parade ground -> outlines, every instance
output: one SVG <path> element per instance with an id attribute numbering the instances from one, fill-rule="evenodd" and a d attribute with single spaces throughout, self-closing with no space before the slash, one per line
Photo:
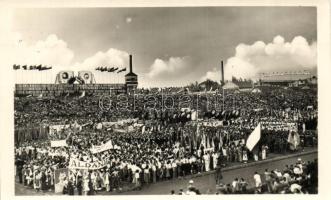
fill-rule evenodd
<path id="1" fill-rule="evenodd" d="M 223 176 L 222 183 L 226 184 L 232 182 L 236 178 L 243 178 L 247 181 L 249 186 L 255 185 L 253 178 L 254 172 L 263 173 L 266 168 L 270 170 L 278 169 L 281 170 L 285 168 L 285 165 L 289 165 L 294 164 L 297 160 L 299 158 L 305 162 L 312 161 L 318 157 L 317 149 L 313 148 L 306 148 L 305 150 L 287 155 L 276 156 L 274 155 L 265 160 L 256 162 L 251 162 L 247 164 L 233 164 L 224 168 L 223 171 Z M 193 180 L 195 186 L 199 189 L 202 194 L 216 194 L 216 184 L 214 171 L 204 172 L 204 173 L 166 181 L 158 182 L 154 184 L 144 185 L 141 190 L 131 190 L 127 188 L 123 188 L 123 191 L 108 192 L 102 191 L 98 192 L 97 195 L 165 195 L 170 194 L 171 190 L 174 190 L 177 195 L 180 189 L 186 190 L 188 185 L 189 180 Z M 20 184 L 15 181 L 15 195 L 33 196 L 36 195 L 57 195 L 52 192 L 37 192 L 33 189 L 29 189 Z M 262 181 L 265 178 L 262 176 Z"/>

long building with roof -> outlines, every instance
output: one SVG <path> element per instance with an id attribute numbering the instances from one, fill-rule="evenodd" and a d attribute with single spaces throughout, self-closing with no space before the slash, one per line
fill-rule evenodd
<path id="1" fill-rule="evenodd" d="M 301 84 L 312 78 L 311 73 L 307 71 L 296 71 L 294 72 L 280 72 L 264 73 L 260 74 L 259 85 L 282 86 L 293 86 L 294 83 L 299 83 Z"/>

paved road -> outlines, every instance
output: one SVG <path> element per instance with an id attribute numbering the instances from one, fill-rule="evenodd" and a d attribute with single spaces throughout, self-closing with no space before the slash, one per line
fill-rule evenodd
<path id="1" fill-rule="evenodd" d="M 253 175 L 255 171 L 262 173 L 264 172 L 265 168 L 274 169 L 283 169 L 286 164 L 292 164 L 296 162 L 298 157 L 292 157 L 286 159 L 264 163 L 258 165 L 241 168 L 223 172 L 223 183 L 231 183 L 234 178 L 243 178 L 251 185 L 253 185 Z M 184 178 L 182 179 L 177 179 L 169 181 L 160 182 L 155 184 L 145 185 L 142 190 L 136 191 L 132 191 L 117 193 L 123 195 L 150 195 L 169 194 L 171 190 L 175 190 L 177 194 L 180 188 L 186 190 L 189 178 Z M 216 184 L 214 174 L 210 174 L 202 176 L 193 178 L 195 185 L 203 194 L 215 194 L 216 190 Z M 41 193 L 43 192 L 36 192 L 32 189 L 28 189 L 19 184 L 15 183 L 15 195 L 55 195 L 51 192 Z M 313 153 L 309 154 L 300 156 L 301 159 L 305 161 L 311 161 L 317 158 L 317 153 Z M 101 192 L 100 195 L 109 195 L 109 193 Z M 113 195 L 114 193 L 110 194 Z"/>
<path id="2" fill-rule="evenodd" d="M 283 169 L 286 164 L 292 164 L 296 162 L 298 157 L 294 157 L 286 159 L 272 162 L 264 163 L 259 165 L 226 171 L 223 174 L 223 178 L 222 183 L 231 183 L 235 177 L 244 178 L 250 185 L 254 185 L 253 175 L 255 171 L 262 173 L 264 172 L 265 168 L 271 169 Z M 133 191 L 121 193 L 127 195 L 143 194 L 147 195 L 166 194 L 170 194 L 170 190 L 174 190 L 177 194 L 180 188 L 186 190 L 188 183 L 189 179 L 181 179 L 183 180 L 178 180 L 156 183 L 158 184 L 152 184 L 148 186 L 143 187 L 142 190 L 137 191 Z M 214 174 L 210 174 L 205 176 L 197 177 L 193 178 L 196 187 L 204 194 L 215 194 L 216 190 L 216 184 Z M 305 161 L 312 161 L 317 157 L 317 153 L 313 153 L 306 155 L 300 156 L 301 159 Z"/>

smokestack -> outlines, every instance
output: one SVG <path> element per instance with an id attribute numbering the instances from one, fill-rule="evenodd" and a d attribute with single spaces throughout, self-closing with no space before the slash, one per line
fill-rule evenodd
<path id="1" fill-rule="evenodd" d="M 221 77 L 221 85 L 225 84 L 224 83 L 224 73 L 223 60 L 221 62 L 221 74 L 222 72 Z"/>
<path id="2" fill-rule="evenodd" d="M 130 69 L 130 73 L 132 73 L 132 55 L 129 55 L 129 63 L 130 67 L 129 65 Z"/>

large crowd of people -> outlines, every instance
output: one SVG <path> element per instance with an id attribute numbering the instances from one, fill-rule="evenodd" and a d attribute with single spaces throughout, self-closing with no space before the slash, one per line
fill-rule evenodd
<path id="1" fill-rule="evenodd" d="M 317 146 L 317 95 L 314 89 L 307 90 L 287 88 L 261 88 L 261 93 L 239 92 L 227 92 L 227 98 L 220 94 L 199 93 L 199 98 L 188 92 L 163 93 L 163 89 L 140 90 L 136 92 L 137 97 L 130 95 L 113 95 L 106 98 L 93 96 L 75 97 L 48 97 L 44 98 L 20 97 L 15 99 L 15 159 L 16 173 L 19 183 L 39 191 L 56 190 L 56 184 L 61 182 L 61 193 L 66 194 L 92 195 L 100 191 L 118 191 L 128 186 L 134 189 L 140 189 L 143 185 L 209 171 L 217 169 L 231 163 L 244 163 L 267 158 L 269 154 L 283 154 L 297 150 L 306 146 Z M 295 166 L 281 172 L 271 171 L 271 185 L 282 185 L 285 180 L 288 185 L 290 180 L 283 177 L 286 173 L 294 180 L 298 179 Z M 246 146 L 247 138 L 258 124 L 261 124 L 261 139 L 251 152 Z M 70 167 L 70 163 L 73 159 L 83 163 L 104 163 L 101 167 L 95 169 Z M 114 104 L 107 109 L 105 102 L 117 102 L 119 96 L 127 102 L 126 109 L 114 110 Z M 223 190 L 227 193 L 244 192 L 243 187 L 239 187 L 245 180 L 238 178 L 232 184 L 235 188 Z M 307 163 L 309 174 L 301 166 L 300 180 L 306 180 L 307 176 L 314 176 L 313 171 L 318 169 Z M 50 141 L 65 140 L 66 145 L 54 147 Z M 55 176 L 59 169 L 67 169 L 63 175 Z M 98 147 L 102 147 L 111 144 L 101 151 L 92 151 Z M 63 125 L 59 130 L 52 130 L 57 125 Z M 267 192 L 280 192 L 282 189 L 271 190 Z M 292 138 L 294 134 L 298 135 L 294 142 Z M 180 106 L 185 98 L 185 107 Z M 30 127 L 41 127 L 36 130 Z M 308 175 L 302 178 L 302 174 Z"/>
<path id="2" fill-rule="evenodd" d="M 225 184 L 221 183 L 218 187 L 218 193 L 225 194 L 241 194 L 254 193 L 258 194 L 262 193 L 277 194 L 312 194 L 317 193 L 318 172 L 317 168 L 318 166 L 317 159 L 310 161 L 306 162 L 298 158 L 297 162 L 293 164 L 284 166 L 284 169 L 272 169 L 274 170 L 265 169 L 264 172 L 255 172 L 252 176 L 253 181 L 255 185 L 249 185 L 244 178 L 235 178 L 231 183 Z"/>

